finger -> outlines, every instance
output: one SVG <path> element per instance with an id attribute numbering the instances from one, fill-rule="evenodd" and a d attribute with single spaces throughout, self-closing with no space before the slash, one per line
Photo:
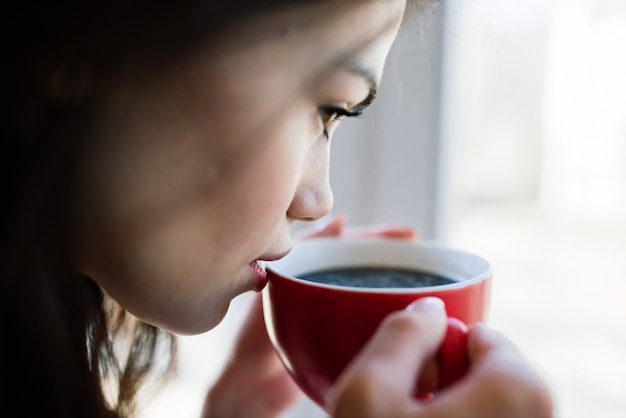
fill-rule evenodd
<path id="1" fill-rule="evenodd" d="M 468 346 L 471 368 L 466 378 L 448 390 L 440 393 L 427 405 L 428 416 L 453 416 L 461 418 L 498 418 L 503 416 L 521 418 L 548 418 L 553 416 L 552 400 L 546 386 L 526 362 L 511 342 L 500 334 L 481 325 L 477 325 L 470 332 Z"/>
<path id="2" fill-rule="evenodd" d="M 242 374 L 247 382 L 254 388 L 254 384 L 261 385 L 263 389 L 260 395 L 250 397 L 263 404 L 263 409 L 272 410 L 281 410 L 301 395 L 300 390 L 289 375 L 270 341 L 264 321 L 261 295 L 255 294 L 246 319 L 236 342 L 233 355 L 231 359 L 231 369 L 236 369 L 236 374 Z M 254 376 L 249 372 L 254 369 Z M 240 394 L 242 389 L 238 387 Z"/>
<path id="3" fill-rule="evenodd" d="M 343 215 L 334 215 L 326 219 L 318 222 L 314 225 L 301 231 L 294 236 L 294 239 L 298 240 L 310 238 L 329 236 L 337 236 L 342 235 L 346 221 L 346 217 Z"/>
<path id="4" fill-rule="evenodd" d="M 498 332 L 490 329 L 482 324 L 478 324 L 472 331 L 469 337 L 468 345 L 468 349 L 470 360 L 476 367 L 477 371 L 485 374 L 490 373 L 500 377 L 506 377 L 514 383 L 519 383 L 526 386 L 544 387 L 544 384 L 539 376 L 530 366 L 516 347 L 508 339 Z"/>
<path id="5" fill-rule="evenodd" d="M 269 340 L 262 315 L 262 304 L 260 295 L 255 295 L 255 299 L 252 303 L 245 321 L 236 341 L 232 355 L 216 381 L 207 393 L 202 416 L 211 417 L 238 416 L 253 417 L 274 417 L 279 415 L 302 395 L 301 391 L 282 364 Z"/>
<path id="6" fill-rule="evenodd" d="M 483 324 L 477 324 L 473 328 L 468 341 L 468 351 L 472 363 L 484 364 L 488 366 L 497 359 L 497 365 L 508 359 L 514 359 L 518 362 L 521 358 L 521 354 L 517 348 L 505 337 L 496 331 L 488 328 Z"/>
<path id="7" fill-rule="evenodd" d="M 436 298 L 422 298 L 404 311 L 389 315 L 383 322 L 374 336 L 341 377 L 337 385 L 329 408 L 335 412 L 335 416 L 391 416 L 393 410 L 401 410 L 413 407 L 415 386 L 421 371 L 428 360 L 433 358 L 444 336 L 446 325 L 446 316 L 443 302 Z"/>
<path id="8" fill-rule="evenodd" d="M 468 346 L 470 361 L 475 364 L 479 375 L 483 375 L 489 378 L 495 387 L 501 387 L 505 380 L 509 389 L 502 392 L 502 401 L 505 406 L 521 411 L 527 410 L 523 417 L 552 417 L 553 405 L 552 398 L 544 381 L 528 363 L 517 348 L 502 334 L 479 323 L 470 335 Z M 518 390 L 511 390 L 514 386 Z"/>
<path id="9" fill-rule="evenodd" d="M 234 349 L 234 357 L 240 359 L 245 359 L 251 362 L 257 361 L 260 358 L 267 358 L 269 353 L 273 354 L 274 349 L 270 342 L 264 322 L 261 295 L 255 294 L 246 316 L 245 320 L 236 339 Z"/>
<path id="10" fill-rule="evenodd" d="M 416 229 L 406 226 L 382 225 L 371 226 L 360 228 L 346 228 L 342 236 L 351 237 L 358 237 L 362 238 L 373 237 L 403 239 L 413 239 L 418 237 L 418 233 Z"/>

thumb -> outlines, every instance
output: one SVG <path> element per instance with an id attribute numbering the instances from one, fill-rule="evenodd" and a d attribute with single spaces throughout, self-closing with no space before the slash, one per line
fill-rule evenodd
<path id="1" fill-rule="evenodd" d="M 408 408 L 415 408 L 419 406 L 414 397 L 416 383 L 427 362 L 433 358 L 444 337 L 447 320 L 443 302 L 439 298 L 427 297 L 414 302 L 403 311 L 393 313 L 385 319 L 373 337 L 341 376 L 336 386 L 330 406 L 334 417 L 347 416 L 394 416 L 393 411 L 399 412 Z"/>

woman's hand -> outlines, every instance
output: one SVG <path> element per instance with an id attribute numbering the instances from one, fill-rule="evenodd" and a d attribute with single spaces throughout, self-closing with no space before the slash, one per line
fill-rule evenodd
<path id="1" fill-rule="evenodd" d="M 364 227 L 345 227 L 346 218 L 341 215 L 335 215 L 324 221 L 319 222 L 312 227 L 304 230 L 294 236 L 295 240 L 302 239 L 329 236 L 358 237 L 381 237 L 399 239 L 413 239 L 417 237 L 418 233 L 414 228 L 405 226 L 380 224 L 382 225 L 372 225 Z"/>
<path id="2" fill-rule="evenodd" d="M 442 301 L 435 298 L 426 298 L 412 304 L 407 310 L 390 315 L 367 345 L 342 375 L 336 387 L 330 407 L 334 418 L 381 418 L 390 416 L 420 418 L 548 418 L 553 416 L 552 399 L 544 383 L 531 369 L 511 343 L 501 335 L 482 325 L 477 325 L 470 331 L 468 349 L 471 365 L 468 374 L 456 384 L 440 392 L 431 401 L 421 402 L 413 397 L 413 389 L 416 381 L 434 355 L 444 336 L 446 325 L 446 316 Z"/>
<path id="3" fill-rule="evenodd" d="M 301 392 L 289 375 L 278 357 L 268 337 L 263 318 L 261 296 L 256 294 L 253 303 L 235 344 L 230 360 L 218 380 L 209 391 L 206 398 L 202 418 L 209 418 L 238 417 L 243 418 L 265 418 L 276 417 L 299 399 Z"/>
<path id="4" fill-rule="evenodd" d="M 299 399 L 301 392 L 289 375 L 276 353 L 268 337 L 263 318 L 261 296 L 257 294 L 235 344 L 234 350 L 226 367 L 217 381 L 207 394 L 202 417 L 207 418 L 237 417 L 266 418 L 278 416 Z M 304 239 L 325 236 L 355 236 L 370 237 L 375 236 L 404 239 L 414 238 L 417 234 L 414 229 L 405 227 L 384 225 L 358 228 L 346 228 L 344 216 L 335 216 L 300 233 L 295 239 Z"/>

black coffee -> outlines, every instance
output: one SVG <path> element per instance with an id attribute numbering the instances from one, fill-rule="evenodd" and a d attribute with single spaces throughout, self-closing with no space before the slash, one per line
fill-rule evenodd
<path id="1" fill-rule="evenodd" d="M 383 267 L 350 267 L 325 270 L 305 274 L 299 276 L 301 279 L 319 283 L 343 286 L 374 288 L 410 288 L 430 286 L 435 286 L 456 283 L 457 281 L 443 276 L 423 271 L 397 268 Z"/>

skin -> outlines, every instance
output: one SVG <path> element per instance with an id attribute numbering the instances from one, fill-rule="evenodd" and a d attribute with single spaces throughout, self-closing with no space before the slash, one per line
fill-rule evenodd
<path id="1" fill-rule="evenodd" d="M 330 138 L 338 122 L 324 107 L 359 108 L 371 95 L 372 85 L 380 80 L 384 62 L 403 15 L 405 0 L 337 0 L 243 22 L 232 34 L 204 48 L 180 64 L 150 77 L 130 71 L 109 85 L 95 107 L 91 133 L 79 175 L 75 227 L 79 270 L 91 277 L 126 310 L 145 321 L 181 334 L 196 334 L 213 328 L 224 316 L 233 297 L 263 285 L 253 261 L 282 257 L 292 245 L 291 228 L 295 221 L 315 221 L 328 213 L 333 203 L 328 176 Z M 471 330 L 469 349 L 472 366 L 466 379 L 424 404 L 412 397 L 411 386 L 431 361 L 444 336 L 445 311 L 436 301 L 391 315 L 340 378 L 328 409 L 334 417 L 494 417 L 541 418 L 553 416 L 550 396 L 544 385 L 506 338 L 481 326 Z M 215 385 L 207 392 L 202 417 L 277 417 L 302 395 L 282 366 L 268 339 L 258 299 L 252 306 L 229 361 Z M 343 218 L 335 218 L 321 229 L 304 235 L 376 235 L 397 238 L 414 238 L 414 231 L 384 226 L 356 231 L 344 230 Z"/>
<path id="2" fill-rule="evenodd" d="M 552 399 L 543 381 L 528 365 L 514 346 L 500 334 L 478 323 L 469 333 L 468 348 L 471 368 L 467 377 L 451 387 L 436 394 L 433 400 L 419 403 L 412 395 L 412 386 L 416 375 L 420 376 L 440 345 L 445 333 L 446 315 L 443 302 L 436 298 L 425 298 L 410 305 L 406 310 L 390 315 L 377 333 L 359 355 L 351 364 L 338 382 L 329 408 L 333 417 L 351 417 L 374 418 L 391 417 L 432 418 L 553 418 Z"/>
<path id="3" fill-rule="evenodd" d="M 384 63 L 403 16 L 405 1 L 336 2 L 280 13 L 266 21 L 248 23 L 249 30 L 234 33 L 227 44 L 209 45 L 170 73 L 147 79 L 129 77 L 113 83 L 97 107 L 91 144 L 86 152 L 79 189 L 78 254 L 81 269 L 132 314 L 146 321 L 181 334 L 195 334 L 213 328 L 223 317 L 231 300 L 241 293 L 259 289 L 259 279 L 249 264 L 255 260 L 273 259 L 283 255 L 292 247 L 291 228 L 295 221 L 315 221 L 329 212 L 333 201 L 328 175 L 330 139 L 322 133 L 325 128 L 330 138 L 338 122 L 319 108 L 331 105 L 349 109 L 359 107 L 381 77 Z"/>

